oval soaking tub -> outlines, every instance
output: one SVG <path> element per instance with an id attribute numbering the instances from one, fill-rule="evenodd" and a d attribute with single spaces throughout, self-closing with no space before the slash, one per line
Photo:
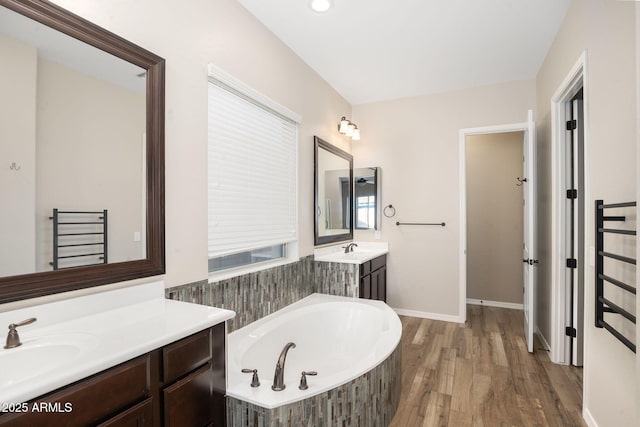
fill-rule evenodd
<path id="1" fill-rule="evenodd" d="M 228 339 L 228 419 L 231 425 L 252 425 L 259 420 L 259 424 L 275 425 L 301 422 L 306 425 L 317 423 L 326 424 L 366 425 L 370 422 L 380 425 L 388 424 L 396 410 L 400 391 L 400 353 L 401 323 L 396 313 L 383 302 L 319 294 L 313 294 L 266 317 L 229 334 Z M 285 390 L 272 391 L 275 367 L 283 348 L 290 341 L 296 345 L 288 350 L 284 371 Z M 301 371 L 316 371 L 318 376 L 307 376 L 308 390 L 299 390 Z M 251 387 L 252 374 L 242 373 L 242 369 L 258 369 L 261 386 Z"/>

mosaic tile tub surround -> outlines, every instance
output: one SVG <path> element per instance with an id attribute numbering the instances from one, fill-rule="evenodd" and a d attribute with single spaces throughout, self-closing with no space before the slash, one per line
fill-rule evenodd
<path id="1" fill-rule="evenodd" d="M 273 409 L 268 409 L 227 396 L 227 423 L 231 426 L 260 426 L 269 427 L 292 426 L 342 426 L 365 427 L 384 427 L 389 425 L 399 405 L 401 389 L 401 344 L 380 364 L 354 380 L 328 391 L 301 401 L 296 402 Z"/>

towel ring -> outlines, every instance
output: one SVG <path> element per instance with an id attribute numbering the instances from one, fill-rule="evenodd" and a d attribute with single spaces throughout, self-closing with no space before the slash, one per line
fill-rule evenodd
<path id="1" fill-rule="evenodd" d="M 396 213 L 396 209 L 390 204 L 383 209 L 383 213 L 385 217 L 390 218 L 394 217 Z"/>

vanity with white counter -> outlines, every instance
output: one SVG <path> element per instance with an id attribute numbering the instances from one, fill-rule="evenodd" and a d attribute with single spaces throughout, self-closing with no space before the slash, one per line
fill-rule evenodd
<path id="1" fill-rule="evenodd" d="M 327 247 L 317 248 L 314 251 L 314 261 L 322 263 L 336 263 L 357 265 L 357 278 L 358 282 L 357 289 L 357 296 L 361 298 L 379 300 L 386 302 L 387 287 L 386 274 L 386 259 L 389 251 L 388 243 L 382 242 L 346 242 L 341 244 Z"/>
<path id="2" fill-rule="evenodd" d="M 29 318 L 38 318 L 35 322 L 17 328 L 21 345 L 13 348 L 0 348 L 0 425 L 20 426 L 101 425 L 107 426 L 126 425 L 198 425 L 217 424 L 224 421 L 226 320 L 236 316 L 233 311 L 164 299 L 164 283 L 157 282 L 0 313 L 0 326 L 14 324 Z"/>

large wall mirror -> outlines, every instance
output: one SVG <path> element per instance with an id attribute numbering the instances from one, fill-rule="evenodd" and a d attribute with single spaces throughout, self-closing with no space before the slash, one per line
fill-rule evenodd
<path id="1" fill-rule="evenodd" d="M 355 229 L 367 229 L 380 230 L 381 192 L 381 167 L 354 168 L 354 207 Z"/>
<path id="2" fill-rule="evenodd" d="M 316 136 L 314 140 L 315 146 L 315 170 L 314 177 L 315 191 L 314 206 L 315 210 L 314 233 L 314 243 L 319 245 L 353 239 L 353 213 L 352 209 L 353 191 L 353 159 L 352 155 L 321 139 Z"/>
<path id="3" fill-rule="evenodd" d="M 4 95 L 0 101 L 0 196 L 3 207 L 0 211 L 0 303 L 13 301 L 164 273 L 164 59 L 50 3 L 34 0 L 0 0 L 0 56 L 2 60 L 0 87 Z"/>

